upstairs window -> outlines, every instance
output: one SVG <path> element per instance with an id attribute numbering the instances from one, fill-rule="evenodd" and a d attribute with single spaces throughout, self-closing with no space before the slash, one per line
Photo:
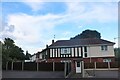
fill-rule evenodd
<path id="1" fill-rule="evenodd" d="M 87 47 L 85 45 L 84 50 L 84 52 L 87 52 Z"/>
<path id="2" fill-rule="evenodd" d="M 61 54 L 70 54 L 70 48 L 61 48 Z"/>
<path id="3" fill-rule="evenodd" d="M 108 50 L 108 46 L 106 45 L 102 45 L 101 48 L 102 51 L 107 51 Z"/>
<path id="4" fill-rule="evenodd" d="M 84 46 L 84 57 L 87 57 L 87 46 Z"/>
<path id="5" fill-rule="evenodd" d="M 87 57 L 87 53 L 85 53 L 84 56 Z"/>

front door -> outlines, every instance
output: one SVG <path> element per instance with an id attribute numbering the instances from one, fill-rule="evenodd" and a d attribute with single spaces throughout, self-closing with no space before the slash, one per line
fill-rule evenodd
<path id="1" fill-rule="evenodd" d="M 76 61 L 76 73 L 81 73 L 81 62 L 80 61 Z"/>

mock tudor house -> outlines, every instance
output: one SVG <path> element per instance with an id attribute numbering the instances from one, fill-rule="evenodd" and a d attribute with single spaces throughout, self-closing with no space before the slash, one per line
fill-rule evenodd
<path id="1" fill-rule="evenodd" d="M 81 61 L 88 62 L 114 62 L 115 60 L 114 50 L 113 46 L 115 43 L 105 40 L 101 39 L 93 38 L 88 38 L 86 39 L 77 39 L 63 40 L 59 40 L 55 42 L 54 41 L 53 39 L 52 42 L 52 43 L 49 47 L 48 44 L 44 50 L 42 50 L 38 55 L 37 53 L 38 58 L 37 56 L 37 61 L 56 62 L 63 62 L 67 61 L 72 63 L 74 68 L 76 66 L 77 66 L 76 68 L 81 66 Z M 80 70 L 79 70 L 77 71 L 82 71 Z"/>

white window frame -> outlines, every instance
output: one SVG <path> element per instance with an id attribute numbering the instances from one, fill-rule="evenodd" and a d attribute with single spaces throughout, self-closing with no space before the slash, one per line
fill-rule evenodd
<path id="1" fill-rule="evenodd" d="M 71 52 L 70 53 L 70 48 L 61 48 L 61 54 L 70 54 Z"/>
<path id="2" fill-rule="evenodd" d="M 107 51 L 108 50 L 108 46 L 106 45 L 102 45 L 101 47 L 101 51 Z"/>
<path id="3" fill-rule="evenodd" d="M 113 60 L 109 59 L 103 59 L 103 62 L 111 62 Z"/>

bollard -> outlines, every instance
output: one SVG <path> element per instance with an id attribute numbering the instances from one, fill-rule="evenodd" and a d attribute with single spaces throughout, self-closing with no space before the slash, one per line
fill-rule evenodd
<path id="1" fill-rule="evenodd" d="M 39 71 L 39 63 L 37 61 L 37 71 Z"/>
<path id="2" fill-rule="evenodd" d="M 55 62 L 53 62 L 53 71 L 55 71 Z"/>
<path id="3" fill-rule="evenodd" d="M 22 60 L 22 72 L 24 69 L 24 62 Z"/>

